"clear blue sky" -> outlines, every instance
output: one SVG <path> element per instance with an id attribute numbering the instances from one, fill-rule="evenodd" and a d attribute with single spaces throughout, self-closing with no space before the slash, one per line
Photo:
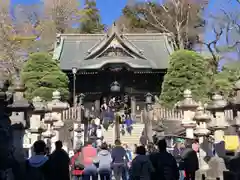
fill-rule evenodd
<path id="1" fill-rule="evenodd" d="M 102 21 L 105 24 L 110 25 L 121 15 L 121 11 L 122 9 L 126 4 L 127 0 L 96 0 L 98 9 L 100 10 Z M 230 10 L 230 11 L 235 9 L 240 6 L 236 6 L 236 0 L 230 0 L 232 1 L 226 0 L 209 0 L 209 5 L 206 12 L 205 13 L 205 17 L 207 17 L 211 14 L 215 14 L 220 13 L 219 9 L 225 9 Z M 214 37 L 214 35 L 212 29 L 212 25 L 210 21 L 208 28 L 206 29 L 205 38 L 207 41 L 211 41 Z M 41 1 L 42 0 L 12 0 L 13 4 L 15 5 L 20 3 L 29 4 L 37 3 Z M 84 0 L 79 0 L 83 5 Z M 160 1 L 162 0 L 157 0 Z"/>
<path id="2" fill-rule="evenodd" d="M 101 15 L 103 23 L 109 25 L 115 21 L 121 14 L 121 11 L 122 9 L 125 5 L 127 1 L 128 0 L 96 0 L 97 2 L 97 7 L 99 8 Z M 233 3 L 229 3 L 229 1 L 227 0 L 208 0 L 210 1 L 208 9 L 206 15 L 210 13 L 217 13 L 217 9 L 221 8 L 228 9 L 234 9 L 234 7 L 238 7 Z M 31 4 L 40 2 L 42 0 L 12 0 L 13 4 L 17 4 L 22 3 L 27 4 Z M 84 0 L 80 0 L 82 5 Z M 231 0 L 233 1 L 235 0 Z"/>
<path id="3" fill-rule="evenodd" d="M 127 1 L 128 0 L 97 0 L 97 6 L 100 11 L 103 23 L 109 25 L 113 23 L 115 19 L 116 20 L 121 14 L 121 11 L 122 9 L 125 5 Z M 40 2 L 40 0 L 12 0 L 13 4 L 16 4 L 14 5 L 21 3 L 28 4 L 32 4 Z M 79 0 L 82 1 L 83 3 L 83 0 Z"/>

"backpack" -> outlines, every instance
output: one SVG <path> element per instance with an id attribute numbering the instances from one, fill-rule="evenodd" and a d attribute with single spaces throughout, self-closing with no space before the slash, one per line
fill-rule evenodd
<path id="1" fill-rule="evenodd" d="M 83 170 L 84 168 L 83 161 L 83 157 L 82 152 L 80 153 L 79 154 L 74 161 L 74 169 Z"/>
<path id="2" fill-rule="evenodd" d="M 27 176 L 26 180 L 46 180 L 45 174 L 44 171 L 44 165 L 43 165 L 39 167 L 32 167 L 29 163 L 29 161 L 26 162 L 27 166 L 27 169 L 26 178 Z"/>

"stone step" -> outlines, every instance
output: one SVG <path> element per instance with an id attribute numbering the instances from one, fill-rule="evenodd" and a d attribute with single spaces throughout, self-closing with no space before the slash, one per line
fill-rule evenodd
<path id="1" fill-rule="evenodd" d="M 131 135 L 126 132 L 123 136 L 121 134 L 121 139 L 122 143 L 127 143 L 125 144 L 132 145 L 137 144 L 139 143 L 139 139 L 141 135 L 142 131 L 144 127 L 144 125 L 140 123 L 138 123 L 133 125 L 133 130 Z M 108 131 L 104 130 L 103 134 L 104 136 L 104 141 L 108 143 L 113 144 L 114 142 L 115 137 L 113 136 L 115 136 L 113 130 L 114 132 L 114 127 L 109 127 Z"/>

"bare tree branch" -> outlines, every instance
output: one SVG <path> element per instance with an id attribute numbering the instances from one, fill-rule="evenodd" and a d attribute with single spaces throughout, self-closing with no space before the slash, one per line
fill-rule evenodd
<path id="1" fill-rule="evenodd" d="M 214 40 L 213 40 L 209 42 L 205 42 L 199 39 L 199 43 L 205 45 L 210 53 L 211 53 L 211 55 L 213 59 L 212 64 L 213 62 L 213 67 L 217 67 L 218 65 L 219 57 L 217 53 L 219 52 L 218 47 L 217 49 L 217 44 L 219 41 L 224 31 L 223 32 L 223 28 L 220 28 L 219 32 L 216 28 L 217 27 L 213 27 L 213 31 L 215 35 L 215 36 Z"/>
<path id="2" fill-rule="evenodd" d="M 146 30 L 150 29 L 155 32 L 166 33 L 172 36 L 173 44 L 175 49 L 185 49 L 183 48 L 191 49 L 196 37 L 201 30 L 196 28 L 203 26 L 203 22 L 199 14 L 202 8 L 202 1 L 196 2 L 189 0 L 168 0 L 163 3 L 154 3 L 149 0 L 145 3 L 138 3 L 134 7 L 131 13 L 131 8 L 134 6 L 128 8 L 130 11 L 128 9 L 129 14 L 134 16 L 142 22 L 147 25 Z"/>

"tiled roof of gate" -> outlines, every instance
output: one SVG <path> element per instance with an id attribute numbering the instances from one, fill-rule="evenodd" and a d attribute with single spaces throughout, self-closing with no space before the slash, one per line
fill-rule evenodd
<path id="1" fill-rule="evenodd" d="M 109 33 L 103 34 L 62 34 L 58 35 L 58 39 L 55 46 L 54 59 L 60 60 L 60 65 L 63 70 L 69 70 L 73 67 L 80 69 L 96 69 L 100 68 L 104 65 L 110 63 L 124 63 L 134 68 L 166 69 L 168 68 L 169 62 L 169 56 L 173 51 L 171 44 L 170 46 L 169 36 L 166 34 L 155 33 L 135 34 L 121 34 L 113 27 Z M 135 58 L 127 57 L 98 57 L 99 53 L 101 53 L 107 49 L 109 44 L 116 39 L 121 44 L 123 49 L 135 54 Z"/>

